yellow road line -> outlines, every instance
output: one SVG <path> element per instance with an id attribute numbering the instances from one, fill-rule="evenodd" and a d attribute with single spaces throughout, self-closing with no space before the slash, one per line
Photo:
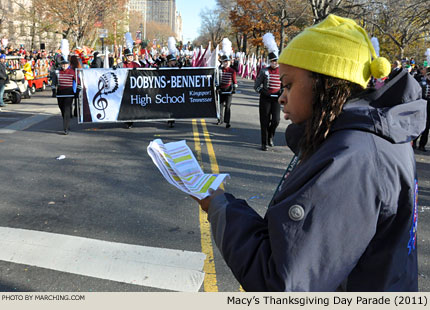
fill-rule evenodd
<path id="1" fill-rule="evenodd" d="M 208 130 L 207 129 L 206 123 L 204 119 L 202 119 L 201 122 L 202 125 L 204 138 L 206 143 L 210 160 L 212 173 L 217 174 L 219 174 L 219 166 L 218 166 L 215 154 Z M 243 286 L 240 286 L 238 291 L 245 292 L 242 287 Z M 224 190 L 224 184 L 221 184 L 220 188 Z"/>
<path id="2" fill-rule="evenodd" d="M 207 128 L 206 123 L 204 119 L 202 119 L 201 122 L 203 130 L 203 134 L 205 141 L 207 145 L 208 153 L 211 165 L 211 167 L 212 173 L 217 174 L 219 173 L 219 167 L 218 167 L 216 159 L 215 154 L 210 138 Z"/>
<path id="3" fill-rule="evenodd" d="M 203 269 L 205 273 L 204 286 L 204 292 L 218 292 L 217 280 L 216 275 L 215 265 L 212 242 L 211 235 L 210 225 L 207 219 L 207 214 L 199 207 L 199 217 L 201 236 L 201 242 L 202 252 L 206 254 L 206 258 Z M 197 124 L 197 120 L 193 119 L 192 122 L 194 140 L 195 148 L 196 153 L 198 162 L 202 165 L 202 152 L 200 144 L 200 139 Z M 204 126 L 204 130 L 207 132 L 206 126 Z M 205 124 L 204 121 L 203 119 L 201 124 Z M 212 166 L 212 159 L 211 164 Z"/>
<path id="4" fill-rule="evenodd" d="M 209 157 L 211 165 L 211 169 L 213 174 L 219 174 L 219 169 L 216 158 L 215 154 L 206 124 L 205 120 L 203 119 L 202 118 L 201 123 L 202 125 L 204 138 L 207 146 L 208 152 Z M 221 184 L 220 188 L 224 189 L 224 186 L 225 185 Z"/>

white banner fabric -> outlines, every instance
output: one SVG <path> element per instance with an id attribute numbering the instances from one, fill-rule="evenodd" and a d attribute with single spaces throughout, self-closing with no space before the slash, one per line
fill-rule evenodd
<path id="1" fill-rule="evenodd" d="M 83 69 L 82 72 L 83 80 L 83 84 L 86 89 L 86 94 L 90 111 L 92 116 L 92 122 L 116 122 L 120 108 L 126 80 L 128 75 L 128 69 L 118 69 L 114 70 L 110 69 Z"/>

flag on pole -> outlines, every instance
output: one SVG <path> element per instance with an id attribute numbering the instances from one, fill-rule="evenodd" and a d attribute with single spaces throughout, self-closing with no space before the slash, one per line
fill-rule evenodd
<path id="1" fill-rule="evenodd" d="M 209 41 L 209 42 L 206 53 L 205 54 L 203 57 L 202 63 L 201 66 L 206 67 L 208 66 L 209 60 L 211 57 L 212 52 L 211 51 L 211 41 Z"/>
<path id="2" fill-rule="evenodd" d="M 256 71 L 257 73 L 257 59 L 255 55 L 253 53 L 253 60 L 252 69 L 250 77 L 251 79 L 255 80 L 257 76 Z"/>
<path id="3" fill-rule="evenodd" d="M 205 66 L 205 62 L 206 56 L 208 52 L 208 50 L 210 54 L 210 49 L 211 43 L 209 40 L 208 46 L 204 51 L 200 58 L 200 59 L 197 60 L 197 62 L 196 66 L 199 67 L 203 67 Z"/>
<path id="4" fill-rule="evenodd" d="M 244 53 L 239 53 L 239 70 L 238 74 L 241 76 L 242 76 L 244 67 L 243 65 Z"/>
<path id="5" fill-rule="evenodd" d="M 248 78 L 249 68 L 249 57 L 247 57 L 245 63 L 243 73 L 242 78 Z"/>
<path id="6" fill-rule="evenodd" d="M 193 62 L 192 66 L 195 67 L 197 67 L 198 61 L 200 57 L 201 49 L 198 48 L 197 51 L 194 52 Z"/>
<path id="7" fill-rule="evenodd" d="M 218 58 L 219 49 L 219 45 L 217 45 L 214 51 L 215 52 L 212 52 L 209 60 L 208 61 L 208 65 L 209 67 L 213 67 L 217 68 L 220 64 Z"/>

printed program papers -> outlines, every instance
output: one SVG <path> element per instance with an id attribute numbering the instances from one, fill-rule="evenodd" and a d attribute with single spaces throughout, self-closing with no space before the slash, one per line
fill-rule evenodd
<path id="1" fill-rule="evenodd" d="M 228 174 L 206 174 L 202 171 L 200 166 L 189 147 L 187 145 L 185 140 L 174 142 L 164 144 L 161 139 L 156 139 L 149 144 L 147 151 L 154 163 L 167 181 L 182 191 L 199 199 L 203 199 L 209 195 L 209 189 L 215 190 L 221 185 L 225 178 L 229 176 Z"/>

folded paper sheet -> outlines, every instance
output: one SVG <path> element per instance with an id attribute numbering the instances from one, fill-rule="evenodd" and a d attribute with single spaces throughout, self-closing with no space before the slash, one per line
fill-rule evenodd
<path id="1" fill-rule="evenodd" d="M 216 190 L 229 175 L 227 174 L 205 174 L 184 140 L 164 144 L 161 139 L 156 139 L 149 144 L 147 151 L 149 155 L 164 177 L 167 181 L 182 191 L 199 199 L 209 196 L 209 189 Z"/>

